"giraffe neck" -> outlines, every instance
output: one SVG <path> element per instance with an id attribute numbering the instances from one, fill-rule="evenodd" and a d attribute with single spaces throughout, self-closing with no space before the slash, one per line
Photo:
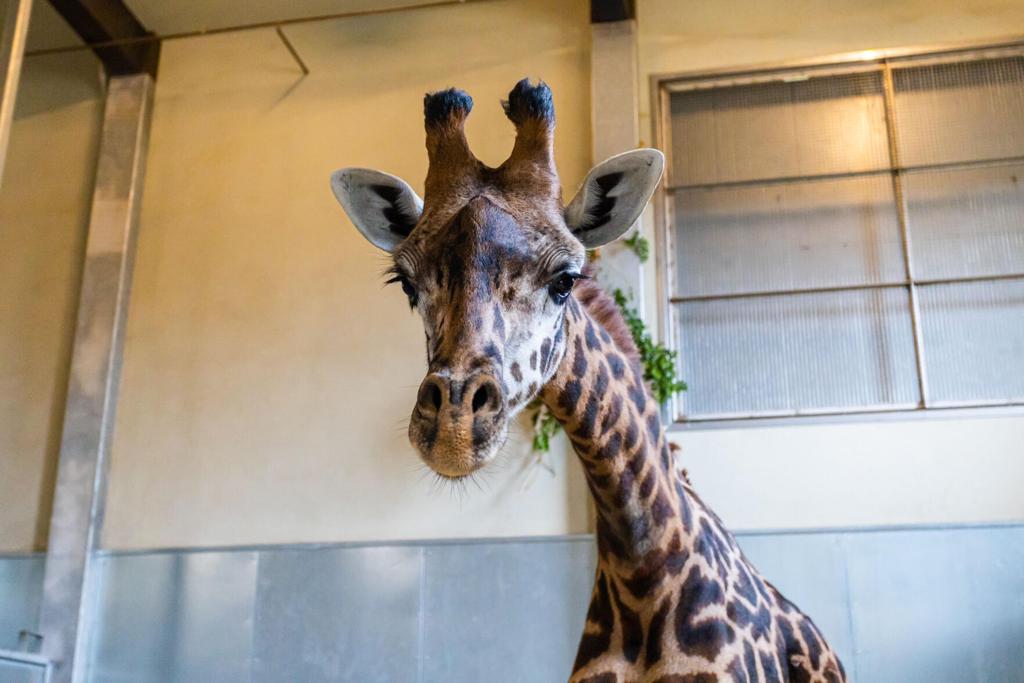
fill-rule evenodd
<path id="1" fill-rule="evenodd" d="M 814 625 L 759 575 L 744 557 L 734 538 L 675 470 L 660 423 L 657 405 L 647 391 L 638 362 L 630 362 L 589 311 L 594 309 L 571 298 L 566 309 L 564 355 L 554 375 L 541 391 L 541 398 L 562 424 L 582 462 L 597 512 L 598 563 L 591 601 L 570 682 L 641 680 L 675 681 L 768 680 L 846 681 L 840 664 Z"/>
<path id="2" fill-rule="evenodd" d="M 579 302 L 572 298 L 567 305 L 565 354 L 555 374 L 542 391 L 541 398 L 562 425 L 582 463 L 597 512 L 596 530 L 600 561 L 618 574 L 634 576 L 638 567 L 649 566 L 652 555 L 664 558 L 684 555 L 690 511 L 686 494 L 673 468 L 668 445 L 661 427 L 658 405 L 648 393 L 639 364 L 625 357 L 610 336 Z"/>

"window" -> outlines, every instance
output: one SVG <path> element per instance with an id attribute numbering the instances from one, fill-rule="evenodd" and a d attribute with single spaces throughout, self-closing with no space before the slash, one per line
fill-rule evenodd
<path id="1" fill-rule="evenodd" d="M 669 159 L 663 217 L 666 225 L 663 267 L 673 339 L 689 389 L 677 402 L 677 420 L 686 421 L 1024 404 L 1024 45 L 738 74 L 659 79 L 660 137 Z"/>

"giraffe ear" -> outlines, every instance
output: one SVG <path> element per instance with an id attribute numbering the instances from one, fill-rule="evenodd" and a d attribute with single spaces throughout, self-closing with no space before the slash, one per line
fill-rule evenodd
<path id="1" fill-rule="evenodd" d="M 404 238 L 408 236 L 418 221 L 423 209 L 423 202 L 408 184 L 399 178 L 376 170 L 360 168 L 343 168 L 331 174 L 331 186 L 335 196 L 355 226 L 370 243 L 383 250 L 392 252 Z"/>
<path id="2" fill-rule="evenodd" d="M 621 237 L 633 224 L 643 211 L 661 179 L 664 166 L 664 155 L 659 150 L 647 148 L 629 151 L 612 157 L 597 165 L 589 172 L 580 189 L 565 210 L 566 223 L 575 236 L 589 249 L 599 247 Z"/>

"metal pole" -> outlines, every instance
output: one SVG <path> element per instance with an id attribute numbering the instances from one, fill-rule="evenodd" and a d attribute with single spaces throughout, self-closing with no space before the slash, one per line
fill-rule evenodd
<path id="1" fill-rule="evenodd" d="M 15 104 L 31 12 L 32 0 L 8 0 L 6 11 L 0 31 L 0 186 L 2 186 L 3 172 L 14 113 Z"/>
<path id="2" fill-rule="evenodd" d="M 895 101 L 895 89 L 891 65 L 886 61 L 883 65 L 883 87 L 886 129 L 892 175 L 892 184 L 900 232 L 903 254 L 905 276 L 908 283 L 911 325 L 914 345 L 915 361 L 919 393 L 919 408 L 929 408 L 929 387 L 922 329 L 919 296 L 915 281 L 915 273 L 913 262 L 911 237 L 906 198 L 904 193 L 896 126 Z"/>
<path id="3" fill-rule="evenodd" d="M 110 77 L 108 84 L 77 318 L 55 492 L 50 526 L 40 619 L 43 642 L 42 654 L 54 662 L 53 683 L 77 683 L 84 682 L 86 618 L 91 612 L 92 564 L 102 525 L 106 493 L 106 472 L 119 386 L 123 339 L 131 281 L 153 93 L 153 79 L 147 74 Z"/>

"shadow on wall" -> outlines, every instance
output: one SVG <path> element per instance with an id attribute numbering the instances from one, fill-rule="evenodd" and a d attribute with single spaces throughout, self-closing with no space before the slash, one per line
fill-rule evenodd
<path id="1" fill-rule="evenodd" d="M 23 63 L 23 69 L 16 101 L 15 120 L 53 111 L 79 103 L 99 100 L 103 93 L 103 81 L 99 63 L 91 53 L 85 52 L 35 56 L 27 57 Z"/>

